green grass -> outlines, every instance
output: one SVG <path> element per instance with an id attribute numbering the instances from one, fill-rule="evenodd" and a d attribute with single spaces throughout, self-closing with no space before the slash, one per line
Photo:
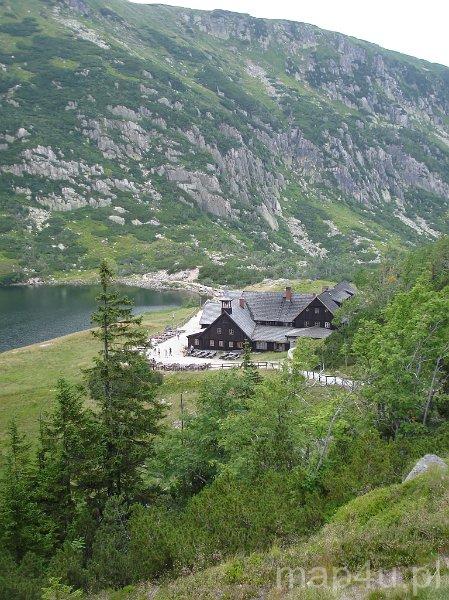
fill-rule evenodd
<path id="1" fill-rule="evenodd" d="M 198 394 L 198 389 L 199 385 L 208 374 L 204 371 L 202 372 L 190 372 L 168 373 L 164 375 L 164 379 L 162 384 L 158 391 L 158 396 L 166 401 L 167 405 L 167 422 L 171 424 L 180 418 L 181 410 L 181 396 L 182 394 L 183 407 L 186 412 L 190 413 L 194 412 L 196 399 Z"/>
<path id="2" fill-rule="evenodd" d="M 4 443 L 8 422 L 14 418 L 21 430 L 33 438 L 37 432 L 39 415 L 44 412 L 51 410 L 54 400 L 57 380 L 62 377 L 74 383 L 82 381 L 82 370 L 90 366 L 94 355 L 98 350 L 98 344 L 89 331 L 82 331 L 41 343 L 5 352 L 0 355 L 1 372 L 0 377 L 0 450 Z M 193 312 L 191 308 L 172 309 L 144 314 L 143 323 L 150 334 L 163 330 L 167 326 L 172 324 L 172 315 L 175 314 L 175 325 L 185 322 Z"/>
<path id="3" fill-rule="evenodd" d="M 350 502 L 339 510 L 329 524 L 309 540 L 283 549 L 275 547 L 268 553 L 255 553 L 244 558 L 237 557 L 201 572 L 164 584 L 157 590 L 153 588 L 154 600 L 213 600 L 217 598 L 246 599 L 261 597 L 271 600 L 285 598 L 310 600 L 341 599 L 350 597 L 371 600 L 412 598 L 411 589 L 382 590 L 373 595 L 356 580 L 363 574 L 366 561 L 371 560 L 371 574 L 396 567 L 400 568 L 406 582 L 412 565 L 434 565 L 438 554 L 443 555 L 449 550 L 449 475 L 440 471 L 432 471 L 409 482 L 377 489 Z M 354 578 L 357 593 L 353 596 L 327 588 L 300 590 L 298 570 L 303 567 L 308 574 L 315 567 L 320 567 L 331 573 L 332 568 L 347 568 Z M 140 600 L 150 590 L 142 587 L 106 597 L 112 600 L 125 599 Z M 447 579 L 442 589 L 421 591 L 417 597 L 436 600 L 449 597 L 443 593 L 448 590 Z M 288 591 L 287 569 L 294 573 L 294 591 Z M 281 574 L 281 587 L 277 585 L 278 568 L 283 570 Z"/>
<path id="4" fill-rule="evenodd" d="M 245 288 L 249 290 L 266 291 L 284 291 L 286 286 L 291 286 L 294 292 L 307 293 L 321 293 L 324 286 L 325 287 L 331 287 L 336 284 L 328 280 L 320 279 L 315 280 L 309 279 L 294 279 L 290 280 L 286 279 L 281 279 L 277 280 L 265 280 L 259 283 L 254 284 Z"/>
<path id="5" fill-rule="evenodd" d="M 50 61 L 52 65 L 58 68 L 74 71 L 79 67 L 79 63 L 77 61 L 73 61 L 69 59 L 64 59 L 56 57 Z"/>

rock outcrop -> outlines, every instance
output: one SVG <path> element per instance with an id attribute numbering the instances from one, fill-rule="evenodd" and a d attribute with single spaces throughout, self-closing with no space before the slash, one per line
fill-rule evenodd
<path id="1" fill-rule="evenodd" d="M 446 462 L 442 460 L 439 456 L 431 454 L 427 454 L 417 462 L 415 466 L 405 478 L 404 481 L 409 481 L 428 471 L 432 469 L 437 469 L 445 471 L 449 468 Z"/>
<path id="2" fill-rule="evenodd" d="M 113 10 L 90 0 L 24 0 L 28 18 L 22 23 L 28 41 L 0 57 L 0 111 L 0 171 L 12 244 L 19 265 L 29 260 L 28 248 L 36 244 L 34 269 L 48 263 L 45 251 L 62 244 L 73 253 L 67 268 L 91 268 L 93 256 L 84 257 L 100 243 L 112 249 L 125 268 L 147 272 L 163 268 L 230 267 L 238 280 L 240 271 L 262 270 L 271 275 L 317 275 L 322 262 L 350 269 L 359 264 L 377 262 L 388 245 L 412 245 L 448 232 L 449 190 L 449 71 L 345 36 L 302 23 L 264 20 L 225 11 L 201 12 L 165 6 L 138 6 L 117 0 Z M 20 42 L 22 13 L 10 2 L 0 7 L 1 22 L 15 21 L 11 43 Z M 30 237 L 21 250 L 16 241 L 23 231 Z M 130 236 L 127 244 L 117 243 L 120 236 Z M 132 257 L 119 255 L 133 247 Z M 59 255 L 56 268 L 65 268 Z"/>

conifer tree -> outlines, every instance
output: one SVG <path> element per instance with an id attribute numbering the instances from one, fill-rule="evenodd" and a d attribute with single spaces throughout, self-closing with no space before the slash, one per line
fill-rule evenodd
<path id="1" fill-rule="evenodd" d="M 45 519 L 36 500 L 35 493 L 36 473 L 29 455 L 30 447 L 26 441 L 25 436 L 19 433 L 16 425 L 13 421 L 9 426 L 8 439 L 8 452 L 6 458 L 6 464 L 0 487 L 0 546 L 11 554 L 16 561 L 20 561 L 27 552 L 33 552 L 44 555 L 53 547 L 52 523 Z"/>
<path id="2" fill-rule="evenodd" d="M 247 387 L 247 391 L 245 395 L 248 398 L 252 394 L 254 390 L 254 386 L 260 382 L 261 378 L 257 368 L 252 361 L 251 356 L 251 347 L 247 339 L 244 344 L 244 348 L 242 361 L 243 375 L 243 380 Z"/>
<path id="3" fill-rule="evenodd" d="M 92 549 L 92 554 L 88 566 L 89 588 L 100 590 L 108 586 L 116 588 L 121 588 L 132 581 L 132 566 L 129 556 L 130 533 L 129 528 L 129 521 L 130 511 L 129 506 L 122 496 L 111 496 L 106 503 L 99 526 L 95 533 Z"/>
<path id="4" fill-rule="evenodd" d="M 84 408 L 81 389 L 61 379 L 58 383 L 57 402 L 55 412 L 40 424 L 40 448 L 38 453 L 39 475 L 39 491 L 41 503 L 46 513 L 51 515 L 57 529 L 58 540 L 63 541 L 68 527 L 74 516 L 77 503 L 87 498 L 92 501 L 92 492 L 96 486 L 96 469 L 99 448 L 98 431 L 92 414 Z"/>
<path id="5" fill-rule="evenodd" d="M 102 446 L 99 481 L 108 497 L 120 493 L 127 499 L 131 499 L 138 491 L 141 481 L 141 469 L 151 453 L 154 435 L 159 431 L 159 422 L 163 414 L 163 405 L 155 399 L 155 391 L 162 378 L 151 369 L 145 357 L 137 349 L 146 345 L 146 335 L 141 326 L 141 318 L 132 315 L 132 303 L 128 298 L 121 295 L 113 288 L 113 273 L 104 261 L 100 269 L 101 292 L 97 299 L 98 306 L 92 317 L 92 322 L 99 327 L 92 333 L 101 343 L 101 349 L 93 368 L 87 371 L 87 380 L 91 395 L 99 408 L 98 416 Z"/>

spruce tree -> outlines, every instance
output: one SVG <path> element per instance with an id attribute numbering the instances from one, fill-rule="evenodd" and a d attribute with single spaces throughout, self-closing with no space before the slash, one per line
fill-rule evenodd
<path id="1" fill-rule="evenodd" d="M 19 562 L 28 551 L 46 556 L 53 546 L 53 529 L 51 521 L 46 519 L 40 508 L 36 498 L 36 471 L 30 457 L 30 446 L 26 441 L 25 436 L 19 433 L 16 425 L 14 421 L 9 425 L 8 440 L 8 449 L 6 457 L 6 463 L 2 479 L 0 483 L 0 546 L 7 551 Z"/>
<path id="2" fill-rule="evenodd" d="M 154 435 L 159 432 L 159 422 L 163 414 L 163 405 L 155 399 L 156 386 L 162 381 L 160 375 L 151 369 L 145 357 L 137 349 L 146 345 L 146 335 L 141 326 L 141 318 L 132 315 L 132 302 L 126 297 L 119 294 L 113 287 L 113 273 L 104 261 L 100 269 L 101 292 L 97 299 L 98 306 L 92 317 L 92 322 L 99 327 L 92 333 L 101 343 L 101 350 L 95 361 L 94 367 L 87 371 L 87 380 L 91 395 L 98 406 L 98 417 L 102 446 L 99 482 L 108 497 L 118 494 L 128 499 L 134 498 L 141 485 L 141 470 L 151 453 Z"/>
<path id="3" fill-rule="evenodd" d="M 128 504 L 122 496 L 111 496 L 106 503 L 99 526 L 96 531 L 92 547 L 92 554 L 87 569 L 89 587 L 94 590 L 100 590 L 107 587 L 120 588 L 132 582 L 132 564 L 129 556 L 130 534 L 129 525 L 130 509 Z"/>
<path id="4" fill-rule="evenodd" d="M 247 389 L 245 395 L 247 397 L 251 396 L 254 391 L 254 386 L 261 382 L 261 378 L 258 369 L 252 361 L 251 356 L 251 348 L 250 343 L 246 340 L 244 344 L 243 358 L 242 360 L 243 376 L 243 380 L 246 385 Z"/>
<path id="5" fill-rule="evenodd" d="M 77 503 L 88 500 L 93 502 L 96 485 L 99 444 L 98 433 L 93 414 L 85 409 L 81 389 L 61 379 L 58 383 L 57 402 L 55 412 L 40 423 L 40 446 L 38 454 L 40 501 L 45 511 L 53 520 L 56 527 L 58 540 L 63 541 L 69 526 L 75 514 Z"/>

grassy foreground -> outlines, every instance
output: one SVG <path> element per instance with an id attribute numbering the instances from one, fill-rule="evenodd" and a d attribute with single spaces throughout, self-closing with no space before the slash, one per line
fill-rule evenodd
<path id="1" fill-rule="evenodd" d="M 255 553 L 246 557 L 237 557 L 195 574 L 182 577 L 158 587 L 150 584 L 130 588 L 116 592 L 104 592 L 101 600 L 143 600 L 150 597 L 156 600 L 215 600 L 219 598 L 242 600 L 261 598 L 268 600 L 404 600 L 410 598 L 441 600 L 449 597 L 448 559 L 449 541 L 449 474 L 435 469 L 409 482 L 376 489 L 350 502 L 337 511 L 331 522 L 308 541 L 296 543 L 285 549 L 274 547 L 269 553 Z M 303 581 L 310 583 L 303 588 Z"/>
<path id="2" fill-rule="evenodd" d="M 98 352 L 98 343 L 88 330 L 71 334 L 45 342 L 13 350 L 0 354 L 0 450 L 3 445 L 9 421 L 14 418 L 21 430 L 32 437 L 36 434 L 40 414 L 51 409 L 54 401 L 57 380 L 62 377 L 74 383 L 82 381 L 82 370 L 90 365 L 93 357 Z M 174 325 L 183 324 L 196 310 L 189 307 L 148 313 L 143 315 L 143 324 L 150 334 L 160 331 L 173 323 L 173 313 L 175 316 Z"/>

